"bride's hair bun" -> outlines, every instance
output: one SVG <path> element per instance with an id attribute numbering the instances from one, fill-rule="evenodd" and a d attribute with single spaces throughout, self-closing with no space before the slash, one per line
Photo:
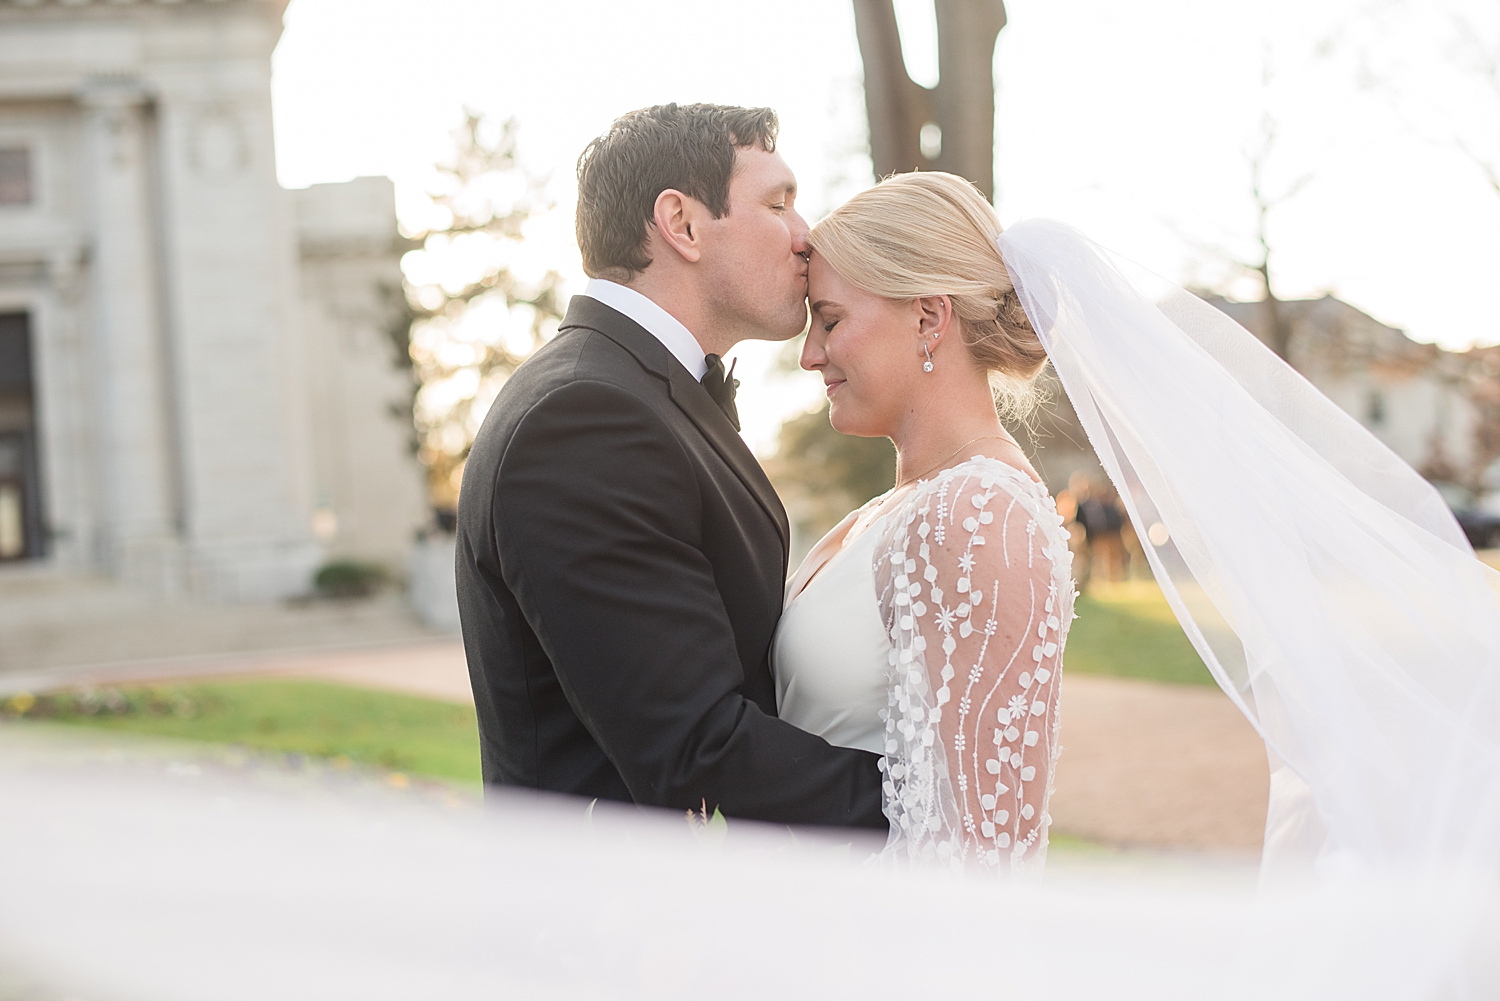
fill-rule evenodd
<path id="1" fill-rule="evenodd" d="M 1045 366 L 1048 358 L 1024 311 L 996 244 L 1002 229 L 993 207 L 971 182 L 954 174 L 924 171 L 891 175 L 874 187 L 853 196 L 813 227 L 808 242 L 843 278 L 862 290 L 889 299 L 908 300 L 931 295 L 948 295 L 961 324 L 962 339 L 976 361 L 990 372 L 999 403 L 1007 410 L 1025 409 L 1032 383 Z"/>

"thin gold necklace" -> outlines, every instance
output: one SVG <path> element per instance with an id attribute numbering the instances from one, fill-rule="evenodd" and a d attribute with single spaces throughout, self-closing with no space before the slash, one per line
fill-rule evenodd
<path id="1" fill-rule="evenodd" d="M 964 449 L 978 441 L 990 439 L 1013 441 L 1008 435 L 981 435 L 963 443 L 934 465 L 918 475 L 907 479 L 898 484 L 898 488 L 906 486 L 943 467 L 947 462 Z"/>

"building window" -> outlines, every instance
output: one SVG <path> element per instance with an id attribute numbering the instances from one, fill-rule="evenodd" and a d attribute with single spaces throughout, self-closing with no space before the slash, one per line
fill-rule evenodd
<path id="1" fill-rule="evenodd" d="M 21 481 L 22 453 L 18 436 L 0 434 L 0 561 L 17 559 L 26 556 L 27 544 L 25 525 L 24 486 Z"/>
<path id="2" fill-rule="evenodd" d="M 0 562 L 36 558 L 43 555 L 43 536 L 34 420 L 30 318 L 26 313 L 0 313 Z"/>
<path id="3" fill-rule="evenodd" d="M 27 205 L 33 201 L 33 194 L 30 150 L 23 148 L 0 148 L 0 205 Z"/>

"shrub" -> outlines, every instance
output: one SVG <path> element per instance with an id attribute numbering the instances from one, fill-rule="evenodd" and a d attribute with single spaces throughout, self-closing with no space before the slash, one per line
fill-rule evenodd
<path id="1" fill-rule="evenodd" d="M 385 568 L 377 564 L 348 560 L 340 560 L 327 563 L 316 572 L 313 584 L 320 595 L 333 598 L 351 598 L 364 597 L 374 594 L 389 582 L 389 576 Z"/>

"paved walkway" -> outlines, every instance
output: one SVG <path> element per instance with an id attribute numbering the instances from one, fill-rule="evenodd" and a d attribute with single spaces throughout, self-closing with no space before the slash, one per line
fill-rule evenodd
<path id="1" fill-rule="evenodd" d="M 1230 700 L 1217 689 L 1070 674 L 1064 672 L 1061 710 L 1061 751 L 1051 811 L 1057 830 L 1108 843 L 1256 852 L 1261 847 L 1269 787 L 1269 770 L 1264 743 Z"/>
<path id="2" fill-rule="evenodd" d="M 342 601 L 317 600 L 253 604 L 223 604 L 185 598 L 165 598 L 113 581 L 27 568 L 0 568 L 0 693 L 68 682 L 81 675 L 131 676 L 141 670 L 172 671 L 174 663 L 190 670 L 194 664 L 215 665 L 233 660 L 264 658 L 291 650 L 338 649 L 428 642 L 453 636 L 422 624 L 402 594 L 388 593 L 366 599 Z"/>
<path id="3" fill-rule="evenodd" d="M 1051 811 L 1058 831 L 1104 843 L 1237 851 L 1257 851 L 1261 843 L 1268 790 L 1268 766 L 1262 741 L 1231 702 L 1219 690 L 1065 673 L 1062 697 L 1062 750 Z M 374 651 L 299 657 L 264 666 L 274 672 L 466 702 L 472 698 L 461 644 L 456 641 Z"/>
<path id="4" fill-rule="evenodd" d="M 463 647 L 460 640 L 438 642 L 377 650 L 310 655 L 267 665 L 267 670 L 277 673 L 343 683 L 445 700 L 472 704 L 473 698 Z"/>
<path id="5" fill-rule="evenodd" d="M 1230 701 L 1217 690 L 1065 673 L 1062 696 L 1062 751 L 1051 809 L 1055 831 L 1107 844 L 1253 853 L 1260 846 L 1268 788 L 1268 768 L 1262 742 Z M 253 655 L 198 662 L 141 663 L 123 675 L 118 668 L 77 679 L 94 682 L 216 676 L 277 676 L 304 677 L 460 702 L 472 701 L 462 644 L 455 639 L 351 650 Z"/>

